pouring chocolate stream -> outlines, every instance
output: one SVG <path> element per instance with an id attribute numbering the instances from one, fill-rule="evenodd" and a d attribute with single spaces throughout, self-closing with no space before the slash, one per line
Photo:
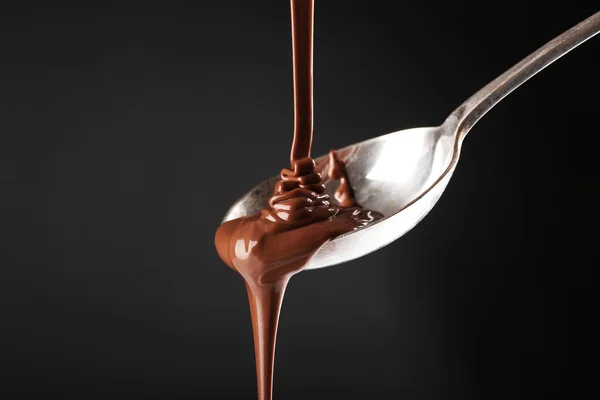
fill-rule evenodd
<path id="1" fill-rule="evenodd" d="M 314 0 L 291 0 L 291 9 L 293 53 L 294 99 L 294 133 L 290 159 L 291 166 L 282 170 L 267 207 L 259 214 L 227 221 L 218 228 L 215 237 L 215 244 L 220 257 L 231 268 L 239 273 L 245 281 L 249 299 L 254 337 L 258 393 L 259 400 L 272 400 L 274 358 L 277 328 L 282 301 L 289 279 L 304 268 L 323 244 L 335 237 L 366 225 L 383 217 L 380 213 L 362 209 L 356 203 L 343 163 L 331 152 L 330 176 L 341 181 L 335 197 L 341 205 L 334 204 L 326 193 L 322 177 L 315 169 L 315 162 L 310 156 L 313 134 L 313 28 Z"/>

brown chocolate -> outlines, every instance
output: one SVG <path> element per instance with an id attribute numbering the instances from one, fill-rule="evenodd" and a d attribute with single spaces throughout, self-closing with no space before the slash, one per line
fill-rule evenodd
<path id="1" fill-rule="evenodd" d="M 357 207 L 361 207 L 357 202 L 355 198 L 355 194 L 349 180 L 345 164 L 338 159 L 334 150 L 331 150 L 329 154 L 329 175 L 331 179 L 337 180 L 341 181 L 334 194 L 334 198 L 338 201 L 339 205 L 344 208 Z"/>
<path id="2" fill-rule="evenodd" d="M 333 204 L 327 194 L 320 174 L 316 172 L 314 159 L 310 158 L 313 131 L 312 114 L 312 86 L 313 0 L 291 0 L 294 76 L 295 129 L 291 155 L 291 167 L 283 169 L 280 175 L 281 179 L 276 185 L 268 207 L 259 214 L 240 218 L 222 224 L 216 232 L 215 244 L 220 257 L 230 267 L 239 273 L 245 281 L 250 303 L 255 345 L 258 393 L 259 400 L 272 400 L 273 369 L 276 335 L 280 309 L 285 290 L 290 278 L 305 267 L 313 256 L 328 240 L 363 226 L 382 217 L 379 213 L 357 207 L 344 164 L 331 152 L 330 176 L 334 179 L 340 179 L 340 185 L 335 195 L 341 206 Z"/>

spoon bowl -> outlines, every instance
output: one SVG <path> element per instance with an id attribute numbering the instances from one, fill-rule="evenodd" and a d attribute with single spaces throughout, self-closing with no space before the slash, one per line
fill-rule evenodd
<path id="1" fill-rule="evenodd" d="M 350 181 L 355 192 L 357 202 L 365 208 L 381 212 L 386 217 L 367 226 L 337 237 L 324 244 L 305 268 L 314 269 L 340 264 L 364 256 L 400 238 L 422 220 L 436 204 L 446 187 L 456 167 L 464 138 L 478 120 L 507 95 L 541 70 L 600 31 L 600 11 L 548 43 L 484 87 L 460 106 L 438 127 L 408 129 L 384 135 L 348 146 L 335 152 L 346 165 Z M 259 212 L 268 206 L 268 201 L 280 176 L 275 176 L 260 184 L 234 203 L 224 217 L 223 222 Z M 316 158 L 317 169 L 328 183 L 328 156 Z M 333 195 L 334 185 L 328 185 L 328 194 Z"/>
<path id="2" fill-rule="evenodd" d="M 451 129 L 437 128 L 419 128 L 403 130 L 358 143 L 336 151 L 338 158 L 346 164 L 348 175 L 354 189 L 357 202 L 367 209 L 377 210 L 386 217 L 366 227 L 337 237 L 325 244 L 305 268 L 312 269 L 334 265 L 360 257 L 386 245 L 400 237 L 414 227 L 433 207 L 443 192 L 454 169 L 453 155 L 455 150 L 456 136 Z M 234 204 L 225 216 L 224 221 L 258 213 L 265 207 L 280 176 L 275 176 L 258 185 Z M 325 182 L 329 181 L 328 170 L 328 156 L 323 156 L 316 159 L 317 169 L 323 177 Z M 332 196 L 336 185 L 327 185 L 327 192 Z"/>

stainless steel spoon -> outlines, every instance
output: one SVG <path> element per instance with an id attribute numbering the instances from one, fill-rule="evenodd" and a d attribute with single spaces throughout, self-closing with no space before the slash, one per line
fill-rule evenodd
<path id="1" fill-rule="evenodd" d="M 358 201 L 364 208 L 380 211 L 386 218 L 364 228 L 337 237 L 324 244 L 305 269 L 315 269 L 343 263 L 370 253 L 396 240 L 415 226 L 434 206 L 445 189 L 455 169 L 465 136 L 479 119 L 506 96 L 534 75 L 553 62 L 600 31 L 600 11 L 593 15 L 548 43 L 517 64 L 476 93 L 453 112 L 441 126 L 409 129 L 388 134 L 346 147 L 337 152 L 340 159 L 346 162 L 348 173 Z M 233 204 L 224 217 L 223 222 L 240 217 L 260 212 L 265 207 L 279 176 L 275 176 L 257 186 Z M 318 169 L 327 180 L 327 155 L 316 159 Z M 328 187 L 330 196 L 334 188 Z"/>

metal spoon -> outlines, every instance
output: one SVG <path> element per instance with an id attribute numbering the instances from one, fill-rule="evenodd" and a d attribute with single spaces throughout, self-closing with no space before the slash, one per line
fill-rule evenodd
<path id="1" fill-rule="evenodd" d="M 402 236 L 420 222 L 434 206 L 445 189 L 455 169 L 465 136 L 479 119 L 506 96 L 534 75 L 553 62 L 600 31 L 600 11 L 593 15 L 540 48 L 480 90 L 454 111 L 441 126 L 409 129 L 384 135 L 343 148 L 337 152 L 339 159 L 345 162 L 358 202 L 366 208 L 381 212 L 386 218 L 364 228 L 339 236 L 328 242 L 318 251 L 305 269 L 314 269 L 335 265 L 364 256 L 388 244 Z M 224 217 L 223 222 L 240 217 L 260 212 L 265 207 L 279 176 L 275 176 L 257 186 L 233 204 Z M 327 180 L 327 155 L 316 159 L 318 169 Z M 329 187 L 331 196 L 333 188 Z"/>

